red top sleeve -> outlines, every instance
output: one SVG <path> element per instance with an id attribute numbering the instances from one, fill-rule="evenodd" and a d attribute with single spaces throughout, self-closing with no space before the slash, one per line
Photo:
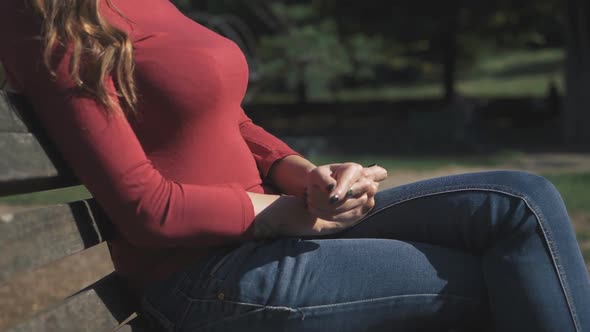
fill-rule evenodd
<path id="1" fill-rule="evenodd" d="M 0 60 L 13 74 L 52 140 L 75 173 L 87 187 L 131 244 L 155 247 L 180 246 L 203 246 L 235 242 L 240 239 L 255 217 L 251 201 L 240 184 L 201 185 L 182 183 L 164 177 L 147 157 L 130 124 L 122 113 L 112 114 L 94 101 L 79 94 L 77 88 L 68 77 L 69 54 L 61 59 L 56 67 L 57 77 L 52 77 L 40 62 L 41 44 L 36 37 L 38 30 L 31 20 L 14 14 L 14 8 L 4 8 L 1 4 L 0 27 Z M 113 80 L 108 76 L 108 93 L 115 95 Z"/>
<path id="2" fill-rule="evenodd" d="M 267 178 L 269 172 L 274 163 L 279 160 L 290 155 L 296 155 L 301 156 L 300 154 L 292 149 L 285 143 L 259 126 L 253 123 L 252 120 L 241 110 L 240 131 L 256 161 L 259 170 L 263 179 L 270 182 Z"/>

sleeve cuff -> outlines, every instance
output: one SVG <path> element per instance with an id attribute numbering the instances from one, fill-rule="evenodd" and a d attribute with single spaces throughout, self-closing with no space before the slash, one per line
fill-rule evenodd
<path id="1" fill-rule="evenodd" d="M 227 187 L 231 188 L 241 203 L 242 209 L 242 220 L 243 224 L 242 232 L 246 232 L 250 227 L 254 221 L 255 215 L 253 204 L 251 200 L 246 191 L 243 187 L 238 184 L 231 183 L 226 185 Z"/>

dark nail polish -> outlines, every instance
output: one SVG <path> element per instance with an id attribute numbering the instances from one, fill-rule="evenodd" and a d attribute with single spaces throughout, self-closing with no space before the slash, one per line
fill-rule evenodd
<path id="1" fill-rule="evenodd" d="M 353 192 L 352 189 L 349 189 L 347 192 L 346 196 L 349 198 L 353 196 Z"/>
<path id="2" fill-rule="evenodd" d="M 338 202 L 339 200 L 339 196 L 337 195 L 335 195 L 331 197 L 330 198 L 329 200 L 331 204 L 334 204 Z"/>
<path id="3" fill-rule="evenodd" d="M 327 186 L 327 190 L 330 191 L 334 189 L 335 187 L 335 185 L 333 184 L 331 184 Z"/>
<path id="4" fill-rule="evenodd" d="M 378 164 L 375 163 L 371 164 L 365 167 L 368 168 L 369 168 L 377 165 Z"/>

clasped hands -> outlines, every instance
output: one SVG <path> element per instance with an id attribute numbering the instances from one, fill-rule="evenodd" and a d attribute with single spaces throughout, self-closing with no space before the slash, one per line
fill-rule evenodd
<path id="1" fill-rule="evenodd" d="M 387 178 L 387 171 L 379 166 L 364 167 L 356 163 L 349 162 L 343 163 L 330 164 L 316 167 L 308 173 L 304 198 L 308 212 L 313 216 L 331 222 L 333 227 L 337 229 L 349 227 L 362 219 L 371 211 L 375 204 L 374 198 L 379 188 L 379 183 Z"/>
<path id="2" fill-rule="evenodd" d="M 305 191 L 303 202 L 301 197 L 285 195 L 268 195 L 249 193 L 257 216 L 251 228 L 254 238 L 260 239 L 273 238 L 283 236 L 322 236 L 336 233 L 352 226 L 364 218 L 375 206 L 374 198 L 380 183 L 387 177 L 387 171 L 379 166 L 364 167 L 355 163 L 346 163 L 330 164 L 311 168 L 305 175 L 304 181 Z"/>

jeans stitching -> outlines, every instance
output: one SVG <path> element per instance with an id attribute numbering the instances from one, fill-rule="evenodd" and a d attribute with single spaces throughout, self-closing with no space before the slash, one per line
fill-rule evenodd
<path id="1" fill-rule="evenodd" d="M 158 310 L 145 298 L 141 299 L 142 309 L 143 314 L 154 317 L 150 319 L 154 319 L 159 322 L 155 324 L 161 325 L 159 326 L 162 327 L 167 331 L 174 331 L 176 328 L 174 324 Z M 148 317 L 148 321 L 150 320 Z"/>
<path id="2" fill-rule="evenodd" d="M 295 313 L 299 311 L 290 307 L 282 306 L 270 306 L 252 303 L 242 302 L 229 300 L 207 299 L 196 299 L 191 297 L 187 294 L 181 293 L 190 304 L 187 308 L 187 311 L 185 312 L 184 316 L 186 316 L 189 310 L 188 309 L 197 303 L 212 303 L 221 302 L 228 303 L 234 305 L 238 305 L 244 307 L 252 307 L 254 310 L 240 314 L 222 318 L 216 321 L 207 323 L 205 325 L 198 328 L 194 330 L 194 332 L 209 328 L 220 323 L 229 321 L 244 317 L 249 315 L 254 314 L 263 310 L 271 309 L 287 311 Z M 181 327 L 185 324 L 180 324 Z"/>
<path id="3" fill-rule="evenodd" d="M 412 294 L 410 295 L 398 295 L 352 301 L 342 302 L 329 304 L 310 306 L 299 307 L 275 306 L 233 301 L 225 301 L 223 302 L 244 306 L 249 306 L 255 308 L 254 310 L 238 315 L 227 317 L 208 324 L 195 330 L 195 331 L 199 331 L 220 323 L 246 317 L 260 312 L 266 310 L 276 310 L 287 311 L 293 313 L 298 313 L 305 316 L 304 310 L 325 309 L 329 308 L 342 307 L 349 305 L 353 305 L 398 299 L 417 298 L 435 298 L 446 299 L 456 301 L 465 301 L 467 302 L 481 304 L 481 301 L 461 296 L 442 294 Z M 214 302 L 217 300 L 197 300 L 189 299 L 190 301 L 199 302 Z"/>
<path id="4" fill-rule="evenodd" d="M 551 255 L 552 261 L 562 288 L 574 326 L 577 331 L 582 331 L 577 313 L 573 305 L 573 301 L 571 297 L 571 290 L 565 278 L 566 274 L 560 262 L 561 260 L 558 250 L 553 239 L 553 236 L 550 229 L 546 226 L 546 222 L 543 216 L 540 212 L 537 212 L 538 208 L 536 204 L 525 195 L 523 194 L 521 198 L 533 213 L 538 221 L 540 227 Z"/>
<path id="5" fill-rule="evenodd" d="M 386 300 L 400 299 L 409 298 L 419 298 L 423 297 L 436 298 L 441 298 L 448 299 L 465 301 L 473 303 L 481 303 L 481 301 L 474 299 L 466 297 L 446 294 L 411 294 L 409 295 L 398 295 L 383 297 L 367 299 L 360 300 L 354 301 L 343 302 L 328 304 L 303 307 L 296 308 L 298 310 L 311 309 L 328 308 L 347 305 L 352 304 L 360 304 L 365 303 L 376 302 Z"/>
<path id="6" fill-rule="evenodd" d="M 395 295 L 390 296 L 373 298 L 351 301 L 309 306 L 299 307 L 295 308 L 284 306 L 279 306 L 267 305 L 255 303 L 231 300 L 223 300 L 224 303 L 229 303 L 233 304 L 258 308 L 280 309 L 287 310 L 295 310 L 319 308 L 342 305 L 368 302 L 399 298 L 422 297 L 439 297 L 451 299 L 467 301 L 477 303 L 481 303 L 480 300 L 462 296 L 445 294 L 430 294 L 426 293 L 424 294 Z M 206 303 L 212 303 L 222 301 L 217 299 L 196 299 L 184 294 L 183 294 L 189 302 Z"/>
<path id="7" fill-rule="evenodd" d="M 185 306 L 185 309 L 180 318 L 178 326 L 180 327 L 178 328 L 182 328 L 186 320 L 191 307 L 192 307 L 193 303 L 189 301 L 188 305 Z"/>
<path id="8" fill-rule="evenodd" d="M 516 191 L 511 187 L 500 185 L 472 184 L 474 185 L 460 185 L 450 186 L 418 192 L 411 195 L 403 196 L 397 200 L 362 218 L 358 223 L 391 207 L 416 199 L 431 196 L 449 193 L 467 191 L 490 191 L 503 194 L 521 199 L 535 216 L 543 234 L 545 242 L 549 250 L 552 263 L 555 270 L 573 322 L 576 331 L 581 331 L 581 329 L 577 314 L 572 302 L 570 289 L 565 277 L 566 273 L 560 263 L 561 260 L 558 253 L 558 249 L 555 246 L 551 232 L 545 224 L 545 220 L 535 204 L 526 194 Z"/>

